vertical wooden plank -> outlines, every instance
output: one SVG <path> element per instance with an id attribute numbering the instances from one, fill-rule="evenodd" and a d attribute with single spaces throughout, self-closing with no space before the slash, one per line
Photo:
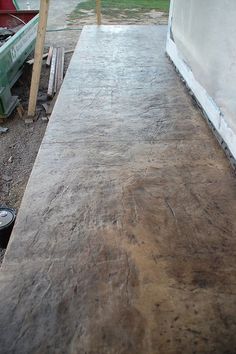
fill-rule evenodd
<path id="1" fill-rule="evenodd" d="M 55 71 L 55 75 L 54 84 L 53 92 L 55 95 L 57 91 L 58 81 L 58 74 L 60 62 L 60 48 L 57 48 L 56 63 Z"/>
<path id="2" fill-rule="evenodd" d="M 48 89 L 48 94 L 47 92 L 48 97 L 53 97 L 54 92 L 54 88 L 56 72 L 57 56 L 57 48 L 54 48 L 53 51 L 52 59 L 51 64 L 50 73 Z"/>
<path id="3" fill-rule="evenodd" d="M 40 9 L 39 22 L 36 42 L 34 59 L 34 63 L 31 83 L 29 103 L 28 110 L 28 115 L 32 117 L 35 115 L 37 99 L 38 92 L 41 72 L 42 63 L 42 59 L 44 48 L 45 39 L 47 23 L 49 7 L 49 0 L 40 0 Z"/>
<path id="4" fill-rule="evenodd" d="M 48 66 L 48 68 L 51 64 L 52 56 L 53 52 L 53 48 L 51 45 L 48 53 L 47 61 L 46 62 L 46 66 Z"/>
<path id="5" fill-rule="evenodd" d="M 63 82 L 64 72 L 64 67 L 65 53 L 65 49 L 63 46 L 61 49 L 61 59 L 59 71 L 58 84 L 58 90 L 60 90 L 60 88 Z"/>
<path id="6" fill-rule="evenodd" d="M 96 13 L 97 21 L 97 25 L 101 25 L 101 0 L 96 0 Z"/>

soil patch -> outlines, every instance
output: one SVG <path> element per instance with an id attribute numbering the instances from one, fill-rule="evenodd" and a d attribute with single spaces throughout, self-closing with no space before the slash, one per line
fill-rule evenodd
<path id="1" fill-rule="evenodd" d="M 7 132 L 0 135 L 0 195 L 0 205 L 9 207 L 18 210 L 30 175 L 47 126 L 47 122 L 43 121 L 41 117 L 45 116 L 42 104 L 47 102 L 47 91 L 49 75 L 49 69 L 43 62 L 42 72 L 37 107 L 37 115 L 38 119 L 32 124 L 26 124 L 19 116 L 15 110 L 9 118 L 3 120 L 0 126 L 8 128 Z M 24 109 L 27 110 L 32 68 L 33 67 L 26 64 L 24 70 L 23 74 L 11 91 L 13 94 L 18 96 Z M 67 54 L 65 61 L 65 71 L 67 70 L 72 54 Z M 0 264 L 3 258 L 4 250 L 0 249 Z"/>
<path id="2" fill-rule="evenodd" d="M 135 8 L 129 9 L 125 9 L 121 10 L 115 7 L 108 10 L 103 8 L 102 15 L 102 24 L 106 25 L 113 24 L 141 24 L 162 25 L 168 23 L 168 13 L 159 10 L 151 9 L 147 9 L 149 10 Z M 95 24 L 96 22 L 96 16 L 95 9 L 81 9 L 78 11 L 74 10 L 68 18 L 68 25 L 74 26 L 79 25 L 81 26 Z"/>

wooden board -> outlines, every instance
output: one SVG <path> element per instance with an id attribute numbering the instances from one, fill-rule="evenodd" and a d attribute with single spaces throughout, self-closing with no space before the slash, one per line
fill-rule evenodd
<path id="1" fill-rule="evenodd" d="M 34 117 L 36 109 L 37 98 L 39 86 L 41 72 L 43 52 L 44 50 L 44 46 L 46 31 L 48 14 L 49 10 L 49 0 L 41 0 L 40 3 L 39 22 L 35 49 L 34 62 L 32 77 L 31 84 L 29 101 L 28 112 L 28 116 Z"/>

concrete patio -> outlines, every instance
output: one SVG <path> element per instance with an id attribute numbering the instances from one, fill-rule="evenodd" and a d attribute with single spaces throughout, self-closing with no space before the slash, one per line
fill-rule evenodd
<path id="1" fill-rule="evenodd" d="M 166 26 L 90 26 L 84 28 L 69 68 L 26 190 L 13 233 L 0 273 L 0 333 L 1 353 L 15 353 L 144 354 L 236 353 L 236 273 L 235 269 L 236 233 L 236 180 L 229 163 L 207 124 L 165 54 Z"/>

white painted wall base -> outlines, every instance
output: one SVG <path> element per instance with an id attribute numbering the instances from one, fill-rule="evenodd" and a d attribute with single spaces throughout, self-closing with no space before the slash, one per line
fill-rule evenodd
<path id="1" fill-rule="evenodd" d="M 167 43 L 166 49 L 167 53 L 180 73 L 184 79 L 187 85 L 201 106 L 210 121 L 227 146 L 234 159 L 236 159 L 236 134 L 232 129 L 227 122 L 230 122 L 230 119 L 222 112 L 213 99 L 206 90 L 199 82 L 195 77 L 190 67 L 187 65 L 172 38 L 171 34 L 172 18 L 174 10 L 174 4 L 175 0 L 172 0 L 170 9 L 169 24 Z"/>
<path id="2" fill-rule="evenodd" d="M 185 80 L 187 85 L 191 90 L 199 103 L 201 105 L 207 116 L 213 125 L 228 147 L 235 160 L 236 158 L 236 136 L 231 128 L 227 124 L 227 120 L 225 120 L 224 116 L 213 100 L 208 94 L 204 88 L 198 83 L 193 74 L 191 70 L 182 59 L 178 52 L 177 48 L 175 44 L 168 35 L 166 50 L 171 59 L 178 70 Z"/>

